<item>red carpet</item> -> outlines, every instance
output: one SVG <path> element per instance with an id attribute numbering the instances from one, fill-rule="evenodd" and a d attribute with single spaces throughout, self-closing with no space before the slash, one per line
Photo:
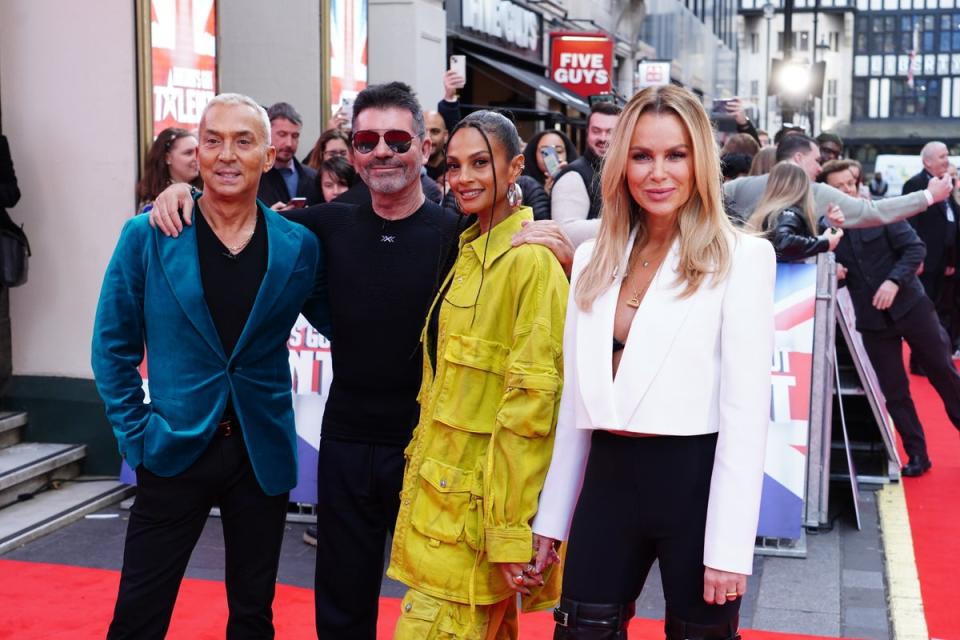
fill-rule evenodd
<path id="1" fill-rule="evenodd" d="M 957 605 L 957 576 L 960 571 L 960 482 L 960 436 L 947 417 L 940 399 L 926 378 L 910 375 L 911 391 L 926 434 L 927 444 L 933 467 L 927 474 L 918 478 L 904 478 L 903 480 L 928 631 L 931 638 L 951 639 L 960 638 L 960 609 Z"/>
<path id="2" fill-rule="evenodd" d="M 103 638 L 110 618 L 119 578 L 116 571 L 47 564 L 0 560 L 0 640 L 82 640 Z M 187 579 L 182 586 L 168 638 L 172 640 L 219 640 L 223 639 L 226 617 L 225 591 L 221 582 Z M 311 590 L 279 585 L 274 610 L 278 640 L 296 640 L 314 638 L 312 596 Z M 552 620 L 548 612 L 521 616 L 521 632 L 523 640 L 548 640 L 552 635 Z M 398 600 L 385 598 L 381 602 L 381 611 L 378 638 L 390 639 L 399 608 Z M 662 622 L 637 619 L 632 623 L 630 636 L 634 639 L 662 638 Z M 819 640 L 815 637 L 745 630 L 744 640 Z"/>

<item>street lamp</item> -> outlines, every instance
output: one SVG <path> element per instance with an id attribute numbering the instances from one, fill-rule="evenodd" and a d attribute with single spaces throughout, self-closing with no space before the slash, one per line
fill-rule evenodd
<path id="1" fill-rule="evenodd" d="M 771 71 L 771 23 L 775 13 L 775 7 L 769 0 L 762 6 L 763 16 L 766 22 L 766 56 L 767 64 L 765 80 L 765 86 L 766 88 L 765 95 L 764 128 L 768 131 L 770 130 L 769 121 L 769 97 L 770 91 L 769 82 Z"/>

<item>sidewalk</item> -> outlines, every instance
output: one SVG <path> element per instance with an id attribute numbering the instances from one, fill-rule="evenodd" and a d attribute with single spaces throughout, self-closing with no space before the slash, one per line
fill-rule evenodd
<path id="1" fill-rule="evenodd" d="M 807 536 L 808 557 L 804 559 L 757 556 L 742 610 L 742 628 L 839 638 L 886 639 L 893 637 L 887 615 L 883 557 L 875 492 L 868 489 L 861 491 L 860 502 L 863 531 L 857 531 L 849 514 L 845 513 L 838 518 L 832 530 Z M 120 569 L 127 512 L 114 506 L 0 557 L 0 561 L 16 560 L 116 570 Z M 303 524 L 290 524 L 287 528 L 280 565 L 279 583 L 306 588 L 312 588 L 315 550 L 302 542 Z M 210 518 L 188 568 L 187 577 L 214 580 L 223 580 L 223 543 L 219 519 Z M 656 566 L 637 604 L 637 615 L 643 618 L 662 619 L 663 603 Z M 385 578 L 381 592 L 384 597 L 399 598 L 405 590 L 402 585 Z"/>

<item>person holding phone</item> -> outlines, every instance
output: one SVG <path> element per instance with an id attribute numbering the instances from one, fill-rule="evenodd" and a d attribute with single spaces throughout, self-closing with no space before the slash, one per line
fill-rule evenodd
<path id="1" fill-rule="evenodd" d="M 316 185 L 317 178 L 315 170 L 300 163 L 296 158 L 302 126 L 302 118 L 292 105 L 284 102 L 279 102 L 268 108 L 267 112 L 270 118 L 271 136 L 270 142 L 276 150 L 276 160 L 272 169 L 263 174 L 258 191 L 257 198 L 276 211 L 284 211 L 321 202 L 321 197 Z"/>
<path id="2" fill-rule="evenodd" d="M 548 195 L 552 190 L 555 179 L 567 164 L 576 160 L 578 156 L 575 146 L 568 136 L 561 131 L 554 129 L 546 129 L 530 139 L 524 150 L 525 165 L 523 174 L 530 176 L 543 186 Z"/>

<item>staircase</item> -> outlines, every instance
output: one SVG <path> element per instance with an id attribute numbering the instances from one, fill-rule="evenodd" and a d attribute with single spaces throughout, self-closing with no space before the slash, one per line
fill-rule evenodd
<path id="1" fill-rule="evenodd" d="M 81 475 L 86 449 L 85 445 L 22 442 L 28 421 L 27 414 L 20 412 L 0 412 L 0 555 L 10 550 L 53 531 L 104 507 L 121 500 L 133 492 L 133 488 L 111 479 L 86 477 Z"/>

